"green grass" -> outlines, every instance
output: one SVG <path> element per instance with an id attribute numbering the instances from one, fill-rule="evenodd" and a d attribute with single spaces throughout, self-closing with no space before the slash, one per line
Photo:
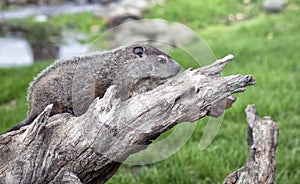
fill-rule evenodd
<path id="1" fill-rule="evenodd" d="M 10 68 L 0 68 L 0 92 L 1 90 L 0 97 L 0 133 L 6 130 L 14 124 L 22 121 L 26 117 L 27 109 L 26 94 L 29 84 L 37 74 L 47 66 L 51 62 L 47 62 L 43 63 L 38 63 L 28 67 Z"/>
<path id="2" fill-rule="evenodd" d="M 32 16 L 22 19 L 13 19 L 2 21 L 4 25 L 8 25 L 0 28 L 0 36 L 7 32 L 7 27 L 14 31 L 19 30 L 23 30 L 24 33 L 27 40 L 40 41 L 44 41 L 48 39 L 50 41 L 57 41 L 53 38 L 59 38 L 61 30 L 74 31 L 78 31 L 87 35 L 88 37 L 78 41 L 87 43 L 91 43 L 93 41 L 106 29 L 106 25 L 105 20 L 97 17 L 90 13 L 80 13 L 75 15 L 69 14 L 57 16 L 52 16 L 48 18 L 46 22 L 37 22 L 36 17 Z"/>
<path id="3" fill-rule="evenodd" d="M 73 15 L 66 15 L 56 16 L 50 17 L 50 22 L 55 22 L 56 24 L 61 26 L 65 28 L 65 29 L 78 30 L 90 36 L 90 40 L 86 40 L 84 41 L 89 42 L 93 40 L 101 33 L 105 30 L 106 26 L 104 19 L 100 19 L 94 16 L 93 14 L 89 13 L 79 13 L 81 14 Z"/>
<path id="4" fill-rule="evenodd" d="M 244 110 L 248 104 L 255 104 L 260 116 L 271 116 L 278 124 L 280 128 L 279 141 L 276 154 L 277 164 L 276 177 L 277 183 L 298 183 L 300 179 L 300 139 L 300 92 L 299 61 L 300 38 L 299 21 L 300 15 L 298 11 L 300 3 L 296 1 L 289 1 L 290 5 L 280 15 L 272 15 L 261 12 L 259 2 L 253 1 L 252 8 L 249 12 L 243 12 L 244 4 L 239 1 L 191 1 L 173 0 L 166 3 L 162 6 L 158 6 L 145 14 L 151 18 L 163 17 L 168 20 L 184 23 L 195 30 L 210 46 L 218 58 L 222 57 L 230 53 L 234 54 L 236 59 L 225 68 L 224 75 L 228 75 L 237 73 L 253 75 L 257 80 L 257 84 L 247 88 L 246 92 L 236 95 L 238 99 L 232 108 L 226 111 L 223 124 L 217 136 L 210 146 L 204 151 L 198 151 L 198 145 L 207 121 L 201 119 L 197 124 L 197 128 L 188 143 L 178 152 L 166 160 L 147 166 L 122 166 L 118 173 L 107 183 L 221 183 L 227 175 L 242 166 L 245 162 L 248 155 L 247 136 L 247 127 Z M 247 21 L 231 24 L 227 23 L 227 15 L 242 12 L 249 17 Z"/>
<path id="5" fill-rule="evenodd" d="M 251 1 L 250 5 L 237 0 L 218 1 L 171 0 L 145 13 L 146 18 L 164 18 L 168 20 L 183 23 L 192 28 L 206 41 L 218 58 L 222 57 L 230 53 L 234 54 L 236 59 L 225 68 L 224 75 L 229 75 L 239 73 L 253 75 L 257 80 L 257 84 L 247 88 L 246 92 L 236 95 L 237 99 L 232 108 L 226 111 L 223 124 L 217 136 L 209 147 L 202 152 L 197 148 L 207 122 L 207 118 L 197 121 L 197 127 L 190 140 L 177 152 L 167 159 L 154 164 L 143 166 L 133 166 L 123 165 L 108 183 L 180 183 L 184 184 L 195 183 L 203 184 L 216 183 L 221 183 L 227 175 L 242 166 L 248 157 L 247 134 L 247 125 L 244 110 L 248 104 L 255 104 L 260 116 L 270 116 L 279 124 L 279 141 L 276 154 L 277 165 L 276 174 L 276 183 L 288 183 L 295 184 L 300 181 L 300 102 L 300 78 L 299 74 L 300 42 L 300 16 L 299 12 L 300 2 L 295 0 L 290 0 L 289 4 L 281 14 L 272 15 L 263 13 L 260 7 L 261 1 Z M 27 85 L 35 75 L 47 65 L 45 64 L 36 64 L 29 67 L 0 69 L 0 112 L 1 132 L 24 118 L 26 113 L 25 97 Z M 240 12 L 246 14 L 248 18 L 245 22 L 229 23 L 226 17 L 230 14 L 235 14 Z M 187 67 L 195 64 L 183 63 Z M 184 60 L 189 56 L 183 56 L 180 60 Z M 64 21 L 57 17 L 58 21 Z"/>
<path id="6" fill-rule="evenodd" d="M 229 0 L 225 2 L 221 0 L 207 1 L 197 1 L 189 0 L 185 1 L 181 0 L 168 0 L 162 5 L 158 5 L 149 11 L 145 13 L 148 18 L 162 18 L 167 20 L 172 21 L 183 23 L 193 28 L 204 28 L 212 26 L 212 25 L 229 24 L 228 15 L 234 15 L 238 13 L 242 13 L 246 15 L 249 19 L 259 13 L 260 7 L 258 2 L 263 2 L 260 0 L 253 0 L 248 3 L 244 3 L 244 1 L 236 0 Z"/>

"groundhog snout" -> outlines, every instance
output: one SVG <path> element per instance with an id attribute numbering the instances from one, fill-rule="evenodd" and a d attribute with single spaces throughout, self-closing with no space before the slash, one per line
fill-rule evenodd
<path id="1" fill-rule="evenodd" d="M 182 68 L 178 63 L 174 61 L 175 65 L 174 67 L 174 71 L 175 75 L 180 72 Z"/>
<path id="2" fill-rule="evenodd" d="M 168 67 L 167 68 L 168 71 L 166 72 L 170 75 L 168 76 L 170 77 L 174 76 L 180 72 L 182 68 L 175 60 L 171 59 L 170 58 L 170 62 Z"/>

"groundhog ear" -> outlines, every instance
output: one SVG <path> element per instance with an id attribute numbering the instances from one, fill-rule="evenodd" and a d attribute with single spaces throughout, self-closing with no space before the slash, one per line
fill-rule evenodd
<path id="1" fill-rule="evenodd" d="M 144 48 L 142 47 L 134 47 L 133 49 L 133 53 L 139 56 L 140 57 L 142 57 L 144 53 Z"/>

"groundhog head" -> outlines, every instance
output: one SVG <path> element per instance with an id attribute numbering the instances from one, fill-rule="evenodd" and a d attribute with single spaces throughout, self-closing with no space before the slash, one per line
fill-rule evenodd
<path id="1" fill-rule="evenodd" d="M 152 78 L 163 79 L 169 78 L 176 75 L 181 69 L 180 65 L 167 54 L 161 51 L 147 43 L 136 43 L 128 46 L 124 48 L 119 50 L 126 58 L 122 58 L 126 64 L 122 65 L 125 73 L 127 73 L 127 77 L 134 79 Z"/>
<path id="2" fill-rule="evenodd" d="M 116 49 L 113 55 L 115 56 L 115 63 L 118 63 L 119 69 L 118 69 L 115 77 L 117 80 L 113 81 L 113 84 L 117 85 L 118 89 L 117 96 L 121 96 L 124 100 L 125 99 L 131 96 L 135 93 L 140 93 L 148 91 L 153 89 L 164 82 L 168 78 L 175 76 L 181 69 L 180 65 L 169 56 L 169 55 L 146 43 L 135 43 L 130 45 Z"/>

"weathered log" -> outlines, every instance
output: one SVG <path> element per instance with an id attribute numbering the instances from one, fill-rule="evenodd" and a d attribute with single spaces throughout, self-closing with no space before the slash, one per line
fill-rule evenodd
<path id="1" fill-rule="evenodd" d="M 146 148 L 157 137 L 177 124 L 183 122 L 193 122 L 209 114 L 217 115 L 227 107 L 221 105 L 228 97 L 229 105 L 235 100 L 231 95 L 238 92 L 243 92 L 246 86 L 255 84 L 255 79 L 248 75 L 234 75 L 224 77 L 220 75 L 225 66 L 234 58 L 231 54 L 212 64 L 195 70 L 189 69 L 154 89 L 145 93 L 137 94 L 124 101 L 116 98 L 117 89 L 114 85 L 109 88 L 102 99 L 95 99 L 86 113 L 79 117 L 75 117 L 67 113 L 59 114 L 49 117 L 51 105 L 47 107 L 31 125 L 23 127 L 19 130 L 10 132 L 0 136 L 0 183 L 60 183 L 64 182 L 77 183 L 104 183 L 116 172 L 123 161 L 130 155 Z M 211 109 L 218 109 L 216 114 Z"/>
<path id="2" fill-rule="evenodd" d="M 278 137 L 279 130 L 277 124 L 269 117 L 259 118 L 255 108 L 253 105 L 249 105 L 245 111 L 247 115 L 248 129 L 248 144 L 250 148 L 250 152 L 247 161 L 244 166 L 227 176 L 223 183 L 226 184 L 242 184 L 246 183 L 271 184 L 275 184 L 275 175 L 276 165 L 275 154 L 277 145 Z"/>

